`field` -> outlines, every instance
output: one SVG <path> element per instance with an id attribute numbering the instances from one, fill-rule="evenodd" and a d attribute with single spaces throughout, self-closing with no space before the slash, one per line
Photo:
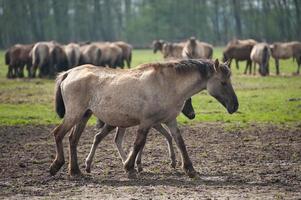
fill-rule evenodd
<path id="1" fill-rule="evenodd" d="M 67 175 L 66 165 L 56 177 L 50 177 L 47 170 L 55 154 L 53 136 L 49 134 L 54 125 L 60 122 L 53 109 L 53 96 L 54 80 L 36 79 L 19 79 L 9 80 L 5 78 L 7 69 L 3 63 L 3 50 L 0 54 L 0 160 L 0 198 L 28 198 L 32 196 L 44 198 L 107 198 L 115 199 L 119 198 L 148 199 L 173 198 L 236 199 L 254 198 L 265 199 L 297 199 L 301 197 L 301 76 L 293 75 L 297 64 L 291 59 L 280 62 L 281 76 L 275 76 L 274 59 L 270 61 L 270 77 L 262 77 L 258 75 L 243 75 L 245 63 L 241 61 L 239 71 L 235 67 L 235 63 L 232 63 L 232 81 L 240 103 L 239 111 L 230 116 L 222 105 L 204 91 L 193 97 L 193 105 L 196 112 L 196 118 L 191 121 L 180 115 L 179 120 L 189 153 L 196 169 L 200 174 L 198 179 L 189 179 L 183 174 L 179 163 L 175 170 L 170 168 L 167 149 L 163 138 L 153 131 L 149 136 L 143 159 L 144 170 L 139 176 L 139 180 L 128 180 L 123 171 L 122 164 L 113 143 L 113 134 L 109 135 L 98 149 L 92 174 L 82 179 L 70 179 Z M 94 129 L 95 119 L 92 119 L 79 144 L 79 162 L 84 172 L 83 164 L 93 140 L 94 134 L 98 131 Z M 134 50 L 133 55 L 133 66 L 143 63 L 162 60 L 162 55 L 154 54 L 149 50 Z M 125 146 L 129 152 L 135 132 L 135 128 L 130 128 L 126 137 Z M 222 48 L 215 48 L 214 57 L 221 59 Z M 67 153 L 67 139 L 65 139 L 65 148 Z M 179 151 L 177 159 L 179 161 Z"/>

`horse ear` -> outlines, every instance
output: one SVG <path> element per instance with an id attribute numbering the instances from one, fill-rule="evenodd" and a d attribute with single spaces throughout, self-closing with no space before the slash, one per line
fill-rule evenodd
<path id="1" fill-rule="evenodd" d="M 225 65 L 228 67 L 229 67 L 230 62 L 229 58 L 224 64 Z"/>

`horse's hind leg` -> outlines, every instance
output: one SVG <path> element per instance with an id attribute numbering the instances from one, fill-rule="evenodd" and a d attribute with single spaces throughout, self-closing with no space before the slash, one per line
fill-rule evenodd
<path id="1" fill-rule="evenodd" d="M 256 63 L 254 61 L 253 74 L 254 75 L 256 75 Z M 252 66 L 251 65 L 251 67 L 252 67 Z"/>
<path id="2" fill-rule="evenodd" d="M 82 121 L 78 123 L 70 134 L 69 137 L 69 174 L 72 176 L 81 175 L 81 172 L 78 165 L 77 156 L 77 146 L 82 133 L 85 128 L 88 121 L 92 114 L 91 111 L 87 111 L 81 120 Z"/>
<path id="3" fill-rule="evenodd" d="M 62 141 L 67 132 L 74 126 L 76 122 L 73 120 L 66 120 L 66 118 L 65 118 L 62 124 L 61 124 L 55 128 L 52 132 L 55 138 L 56 146 L 56 156 L 53 162 L 50 167 L 50 173 L 51 175 L 55 175 L 63 165 L 65 162 L 64 157 L 63 146 Z"/>
<path id="4" fill-rule="evenodd" d="M 175 168 L 176 166 L 176 159 L 172 143 L 172 138 L 166 129 L 160 124 L 153 127 L 153 128 L 163 135 L 166 139 L 168 147 L 168 149 L 171 161 L 171 167 Z M 141 172 L 143 170 L 142 165 L 142 155 L 144 147 L 142 147 L 137 156 L 136 163 L 138 171 L 139 172 Z"/>
<path id="5" fill-rule="evenodd" d="M 116 146 L 118 150 L 118 152 L 121 158 L 123 163 L 125 162 L 127 157 L 125 152 L 124 151 L 122 147 L 122 144 L 125 132 L 125 130 L 127 129 L 123 128 L 118 127 L 114 140 Z"/>
<path id="6" fill-rule="evenodd" d="M 126 161 L 124 165 L 124 169 L 128 174 L 130 178 L 133 174 L 134 176 L 136 172 L 134 168 L 135 163 L 138 152 L 143 148 L 146 142 L 147 135 L 149 131 L 150 127 L 146 128 L 143 128 L 139 127 L 134 144 L 133 148 Z"/>
<path id="7" fill-rule="evenodd" d="M 177 122 L 176 119 L 166 124 L 170 130 L 171 133 L 177 145 L 177 146 L 181 153 L 182 161 L 182 166 L 185 172 L 188 176 L 192 178 L 196 176 L 196 172 L 193 167 L 192 163 L 187 152 L 186 147 L 186 146 L 182 137 L 180 131 L 177 126 Z"/>
<path id="8" fill-rule="evenodd" d="M 86 164 L 86 172 L 90 173 L 91 171 L 91 166 L 96 149 L 99 144 L 110 132 L 116 128 L 116 127 L 105 124 L 102 130 L 102 131 L 95 135 L 92 147 L 91 148 L 89 155 L 87 156 L 85 164 Z"/>
<path id="9" fill-rule="evenodd" d="M 169 154 L 171 161 L 170 165 L 171 165 L 172 168 L 175 168 L 176 166 L 176 158 L 174 150 L 172 143 L 172 137 L 171 137 L 169 132 L 160 124 L 156 126 L 153 127 L 162 134 L 166 139 L 168 147 Z"/>

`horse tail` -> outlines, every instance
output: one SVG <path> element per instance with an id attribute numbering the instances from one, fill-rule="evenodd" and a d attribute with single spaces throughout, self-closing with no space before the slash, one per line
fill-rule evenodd
<path id="1" fill-rule="evenodd" d="M 55 108 L 56 112 L 60 118 L 63 118 L 65 114 L 65 107 L 62 95 L 61 86 L 62 81 L 66 78 L 68 74 L 67 72 L 62 72 L 64 73 L 59 74 L 56 80 L 55 91 Z"/>
<path id="2" fill-rule="evenodd" d="M 10 65 L 10 52 L 8 49 L 5 53 L 5 63 L 6 65 Z"/>
<path id="3" fill-rule="evenodd" d="M 31 51 L 32 57 L 32 65 L 35 67 L 39 66 L 40 59 L 38 58 L 40 57 L 38 51 L 38 49 L 34 49 Z"/>

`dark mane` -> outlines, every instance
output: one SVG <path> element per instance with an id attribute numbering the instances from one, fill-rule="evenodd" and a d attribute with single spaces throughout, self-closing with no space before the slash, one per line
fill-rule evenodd
<path id="1" fill-rule="evenodd" d="M 161 70 L 165 68 L 171 68 L 175 69 L 176 72 L 180 74 L 184 74 L 189 73 L 193 71 L 198 71 L 202 77 L 207 77 L 214 72 L 214 61 L 207 59 L 183 59 L 181 60 L 174 60 L 165 62 L 161 62 L 153 63 L 143 64 L 138 67 L 139 70 L 145 70 L 149 68 L 155 69 L 157 71 Z M 227 66 L 223 64 L 219 64 L 221 65 L 219 66 L 221 71 L 224 75 L 229 76 L 231 75 L 231 72 Z"/>
<path id="2" fill-rule="evenodd" d="M 208 76 L 208 72 L 213 72 L 214 68 L 213 67 L 214 64 L 213 61 L 205 59 L 188 59 L 186 60 L 181 60 L 176 63 L 174 67 L 177 72 L 181 74 L 193 71 L 197 71 L 202 75 L 200 76 L 206 77 Z"/>

